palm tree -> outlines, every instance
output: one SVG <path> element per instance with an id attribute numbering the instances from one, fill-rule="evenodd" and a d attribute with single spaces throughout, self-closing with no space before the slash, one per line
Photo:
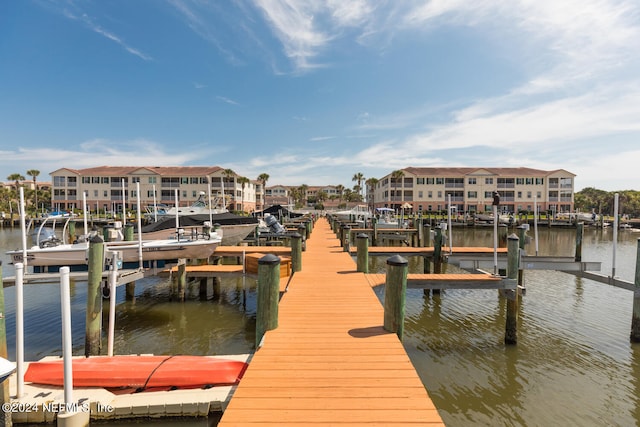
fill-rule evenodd
<path id="1" fill-rule="evenodd" d="M 261 173 L 257 178 L 258 181 L 261 182 L 262 186 L 263 196 L 263 202 L 261 208 L 262 209 L 264 209 L 264 205 L 266 202 L 266 184 L 270 177 L 269 174 L 265 173 Z"/>
<path id="2" fill-rule="evenodd" d="M 250 181 L 247 177 L 242 176 L 244 177 L 239 177 L 237 180 L 240 185 L 241 183 L 241 209 L 243 213 L 244 211 L 244 189 L 247 184 L 251 182 Z"/>
<path id="3" fill-rule="evenodd" d="M 342 185 L 340 184 L 335 187 L 337 192 L 340 203 L 342 201 L 343 191 L 344 193 L 345 187 Z"/>
<path id="4" fill-rule="evenodd" d="M 401 187 L 400 193 L 402 197 L 401 203 L 402 205 L 403 199 L 402 183 L 402 179 L 404 176 L 404 171 L 402 170 L 396 170 L 391 173 L 391 177 L 390 182 L 394 182 L 397 184 L 398 180 L 400 180 L 400 189 Z M 391 189 L 389 192 L 389 199 L 391 202 Z"/>
<path id="5" fill-rule="evenodd" d="M 15 189 L 17 194 L 19 188 L 20 182 L 25 180 L 24 176 L 18 173 L 13 173 L 7 177 L 7 180 L 12 181 L 14 181 Z"/>
<path id="6" fill-rule="evenodd" d="M 357 187 L 353 189 L 359 194 L 361 194 L 362 184 L 361 186 L 363 179 L 364 181 L 364 176 L 361 172 L 357 172 L 352 178 L 352 181 L 357 182 Z"/>
<path id="7" fill-rule="evenodd" d="M 237 174 L 231 169 L 226 169 L 222 172 L 225 178 L 223 178 L 225 181 L 233 183 L 234 182 L 230 178 L 234 177 Z M 235 195 L 235 185 L 234 183 L 233 188 L 232 195 Z M 227 200 L 226 199 L 224 192 L 222 193 L 223 200 Z M 232 200 L 236 201 L 234 196 Z M 234 210 L 235 208 L 235 202 L 234 204 Z"/>
<path id="8" fill-rule="evenodd" d="M 35 210 L 37 214 L 38 204 L 38 188 L 36 179 L 38 175 L 39 177 L 40 171 L 35 169 L 31 169 L 26 172 L 27 175 L 32 177 L 34 186 L 34 188 Z"/>
<path id="9" fill-rule="evenodd" d="M 375 190 L 375 186 L 378 184 L 379 180 L 373 177 L 366 180 L 365 183 L 367 191 L 367 204 L 371 203 L 371 208 L 373 208 L 374 202 L 373 198 L 373 194 Z"/>
<path id="10" fill-rule="evenodd" d="M 304 184 L 303 184 L 298 187 L 300 200 L 299 201 L 302 206 L 304 206 L 304 204 L 306 204 L 307 199 L 307 195 L 308 185 Z"/>

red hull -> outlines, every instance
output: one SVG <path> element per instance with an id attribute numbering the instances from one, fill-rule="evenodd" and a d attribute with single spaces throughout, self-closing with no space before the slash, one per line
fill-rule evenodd
<path id="1" fill-rule="evenodd" d="M 242 376 L 247 366 L 246 362 L 203 356 L 115 356 L 107 357 L 73 358 L 73 386 L 78 387 L 132 388 L 140 389 L 162 387 L 193 388 L 200 387 L 237 384 Z M 31 362 L 25 374 L 25 382 L 60 386 L 64 384 L 62 359 L 53 361 Z"/>

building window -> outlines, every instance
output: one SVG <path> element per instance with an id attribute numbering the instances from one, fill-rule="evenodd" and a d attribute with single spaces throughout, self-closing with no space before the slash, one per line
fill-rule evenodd
<path id="1" fill-rule="evenodd" d="M 431 198 L 433 197 L 432 191 L 428 191 L 428 196 L 426 197 Z"/>
<path id="2" fill-rule="evenodd" d="M 66 181 L 66 177 L 62 176 L 54 176 L 53 179 L 53 185 L 56 186 L 65 186 Z"/>
<path id="3" fill-rule="evenodd" d="M 109 191 L 105 190 L 103 192 L 103 197 L 106 198 L 108 197 L 108 192 Z"/>
<path id="4" fill-rule="evenodd" d="M 492 185 L 493 183 L 493 178 L 491 177 L 487 177 L 489 178 L 485 178 L 485 184 L 487 184 Z"/>
<path id="5" fill-rule="evenodd" d="M 110 181 L 109 177 L 101 177 L 101 183 L 104 184 L 109 184 L 110 182 Z"/>
<path id="6" fill-rule="evenodd" d="M 416 178 L 416 184 L 425 184 L 425 178 Z"/>
<path id="7" fill-rule="evenodd" d="M 474 177 L 470 178 L 468 178 L 468 184 L 471 185 L 476 185 L 476 178 Z"/>
<path id="8" fill-rule="evenodd" d="M 519 185 L 524 185 L 524 178 L 516 178 L 516 184 Z"/>
<path id="9" fill-rule="evenodd" d="M 197 195 L 197 191 L 193 190 L 192 192 L 192 196 L 194 199 Z"/>
<path id="10" fill-rule="evenodd" d="M 477 198 L 477 191 L 468 191 L 467 196 L 467 198 L 473 199 Z"/>
<path id="11" fill-rule="evenodd" d="M 418 191 L 418 198 L 421 199 L 423 198 L 423 191 Z"/>
<path id="12" fill-rule="evenodd" d="M 538 185 L 543 185 L 544 183 L 544 178 L 536 178 L 535 180 L 535 184 Z"/>
<path id="13" fill-rule="evenodd" d="M 140 183 L 141 181 L 140 182 L 140 177 L 131 177 L 131 182 L 134 183 Z"/>
<path id="14" fill-rule="evenodd" d="M 526 178 L 526 185 L 532 185 L 534 181 L 533 178 Z"/>
<path id="15" fill-rule="evenodd" d="M 187 197 L 187 192 L 188 191 L 184 190 L 182 192 L 182 197 L 185 198 Z"/>
<path id="16" fill-rule="evenodd" d="M 529 191 L 527 193 L 527 198 L 530 199 L 532 198 L 532 193 L 533 192 Z"/>
<path id="17" fill-rule="evenodd" d="M 522 198 L 522 193 L 523 192 L 519 191 L 517 193 L 517 198 Z"/>
<path id="18" fill-rule="evenodd" d="M 152 177 L 148 177 L 148 183 L 151 184 L 156 184 L 156 178 L 158 178 L 154 176 Z"/>
<path id="19" fill-rule="evenodd" d="M 493 197 L 493 191 L 485 191 L 484 194 L 484 198 L 487 199 L 492 199 Z"/>
<path id="20" fill-rule="evenodd" d="M 435 182 L 435 178 L 426 178 L 426 184 L 428 184 L 433 185 Z"/>
<path id="21" fill-rule="evenodd" d="M 189 178 L 187 177 L 181 177 L 180 179 L 180 183 L 183 184 L 188 184 L 189 182 Z"/>
<path id="22" fill-rule="evenodd" d="M 442 197 L 442 191 L 438 191 L 437 196 L 440 200 Z"/>
<path id="23" fill-rule="evenodd" d="M 443 185 L 445 181 L 444 178 L 436 178 L 436 184 L 442 185 L 442 183 Z"/>
<path id="24" fill-rule="evenodd" d="M 207 177 L 200 177 L 199 179 L 199 183 L 202 184 L 208 184 L 208 182 L 209 182 Z"/>
<path id="25" fill-rule="evenodd" d="M 81 182 L 84 184 L 89 184 L 91 181 L 90 177 L 82 177 Z"/>

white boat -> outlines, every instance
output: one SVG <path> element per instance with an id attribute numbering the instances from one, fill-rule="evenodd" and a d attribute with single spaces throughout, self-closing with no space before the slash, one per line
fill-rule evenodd
<path id="1" fill-rule="evenodd" d="M 210 222 L 209 227 L 214 227 L 219 224 L 222 236 L 221 245 L 228 246 L 235 246 L 243 240 L 250 234 L 254 232 L 259 223 L 258 218 L 241 216 L 230 213 L 220 213 L 211 215 L 207 214 L 189 215 L 179 216 L 178 222 L 179 228 L 184 230 L 184 236 L 190 237 L 194 237 L 203 232 L 203 228 Z M 142 228 L 142 236 L 144 240 L 159 239 L 167 239 L 176 232 L 176 217 L 169 217 L 147 225 Z"/>
<path id="2" fill-rule="evenodd" d="M 333 212 L 333 214 L 340 220 L 346 222 L 350 221 L 358 223 L 361 227 L 365 227 L 368 221 L 370 221 L 373 216 L 367 205 L 356 205 L 352 209 Z"/>
<path id="3" fill-rule="evenodd" d="M 207 239 L 174 239 L 144 240 L 140 243 L 136 241 L 105 242 L 105 250 L 122 252 L 122 262 L 138 262 L 141 247 L 142 261 L 171 260 L 183 258 L 192 259 L 203 259 L 211 256 L 221 241 L 220 237 L 213 232 Z M 88 261 L 89 244 L 88 240 L 76 243 L 51 245 L 52 246 L 37 245 L 27 249 L 27 265 L 34 266 L 61 266 L 86 265 Z M 14 264 L 23 262 L 23 250 L 18 249 L 7 252 Z"/>
<path id="4" fill-rule="evenodd" d="M 0 383 L 4 381 L 14 372 L 16 368 L 16 364 L 4 358 L 0 357 Z"/>
<path id="5" fill-rule="evenodd" d="M 205 192 L 200 192 L 197 200 L 192 205 L 185 207 L 176 206 L 170 207 L 164 204 L 157 204 L 147 207 L 145 215 L 145 219 L 152 221 L 161 220 L 167 218 L 174 218 L 177 216 L 213 214 L 228 212 L 226 208 L 210 208 L 204 200 Z"/>
<path id="6" fill-rule="evenodd" d="M 376 213 L 377 223 L 377 228 L 402 228 L 404 227 L 400 224 L 400 220 L 394 217 L 395 210 L 391 208 L 380 207 L 375 209 Z"/>

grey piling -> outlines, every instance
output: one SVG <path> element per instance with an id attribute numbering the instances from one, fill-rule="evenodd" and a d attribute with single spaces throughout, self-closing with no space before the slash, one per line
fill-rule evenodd
<path id="1" fill-rule="evenodd" d="M 640 239 L 638 239 L 637 242 L 636 269 L 635 267 L 635 281 L 634 279 L 635 288 L 633 298 L 633 307 L 631 327 L 630 341 L 634 343 L 640 342 Z"/>
<path id="2" fill-rule="evenodd" d="M 291 264 L 293 272 L 298 272 L 302 270 L 302 244 L 303 236 L 299 233 L 293 233 L 291 236 Z"/>
<path id="3" fill-rule="evenodd" d="M 133 224 L 126 224 L 124 228 L 124 240 L 127 241 L 133 241 L 134 239 L 134 228 Z"/>
<path id="4" fill-rule="evenodd" d="M 306 234 L 307 230 L 303 223 L 298 226 L 298 232 L 301 236 L 301 251 L 306 251 Z"/>
<path id="5" fill-rule="evenodd" d="M 387 260 L 387 267 L 385 287 L 384 308 L 384 321 L 383 326 L 385 330 L 396 333 L 400 340 L 402 341 L 404 325 L 406 285 L 407 280 L 408 264 L 407 259 L 395 254 Z"/>
<path id="6" fill-rule="evenodd" d="M 88 255 L 88 273 L 87 296 L 85 334 L 85 356 L 99 355 L 101 351 L 102 311 L 102 294 L 101 290 L 104 254 L 104 241 L 100 236 L 96 235 L 90 241 Z"/>
<path id="7" fill-rule="evenodd" d="M 368 267 L 369 263 L 368 248 L 369 244 L 369 236 L 365 233 L 361 233 L 357 235 L 357 271 L 359 272 L 368 273 L 369 271 Z"/>
<path id="8" fill-rule="evenodd" d="M 256 321 L 256 348 L 258 348 L 266 331 L 278 328 L 278 312 L 280 277 L 280 258 L 272 254 L 268 254 L 258 260 L 258 281 L 257 285 L 258 293 L 257 298 Z"/>
<path id="9" fill-rule="evenodd" d="M 518 304 L 517 290 L 509 289 L 504 292 L 507 299 L 505 334 L 504 344 L 512 345 L 517 343 Z M 517 279 L 519 264 L 519 239 L 514 233 L 507 238 L 508 261 L 507 268 L 507 277 L 510 279 Z"/>
<path id="10" fill-rule="evenodd" d="M 432 245 L 431 240 L 431 227 L 429 223 L 427 222 L 423 222 L 423 237 L 422 246 L 424 247 L 428 247 Z"/>

